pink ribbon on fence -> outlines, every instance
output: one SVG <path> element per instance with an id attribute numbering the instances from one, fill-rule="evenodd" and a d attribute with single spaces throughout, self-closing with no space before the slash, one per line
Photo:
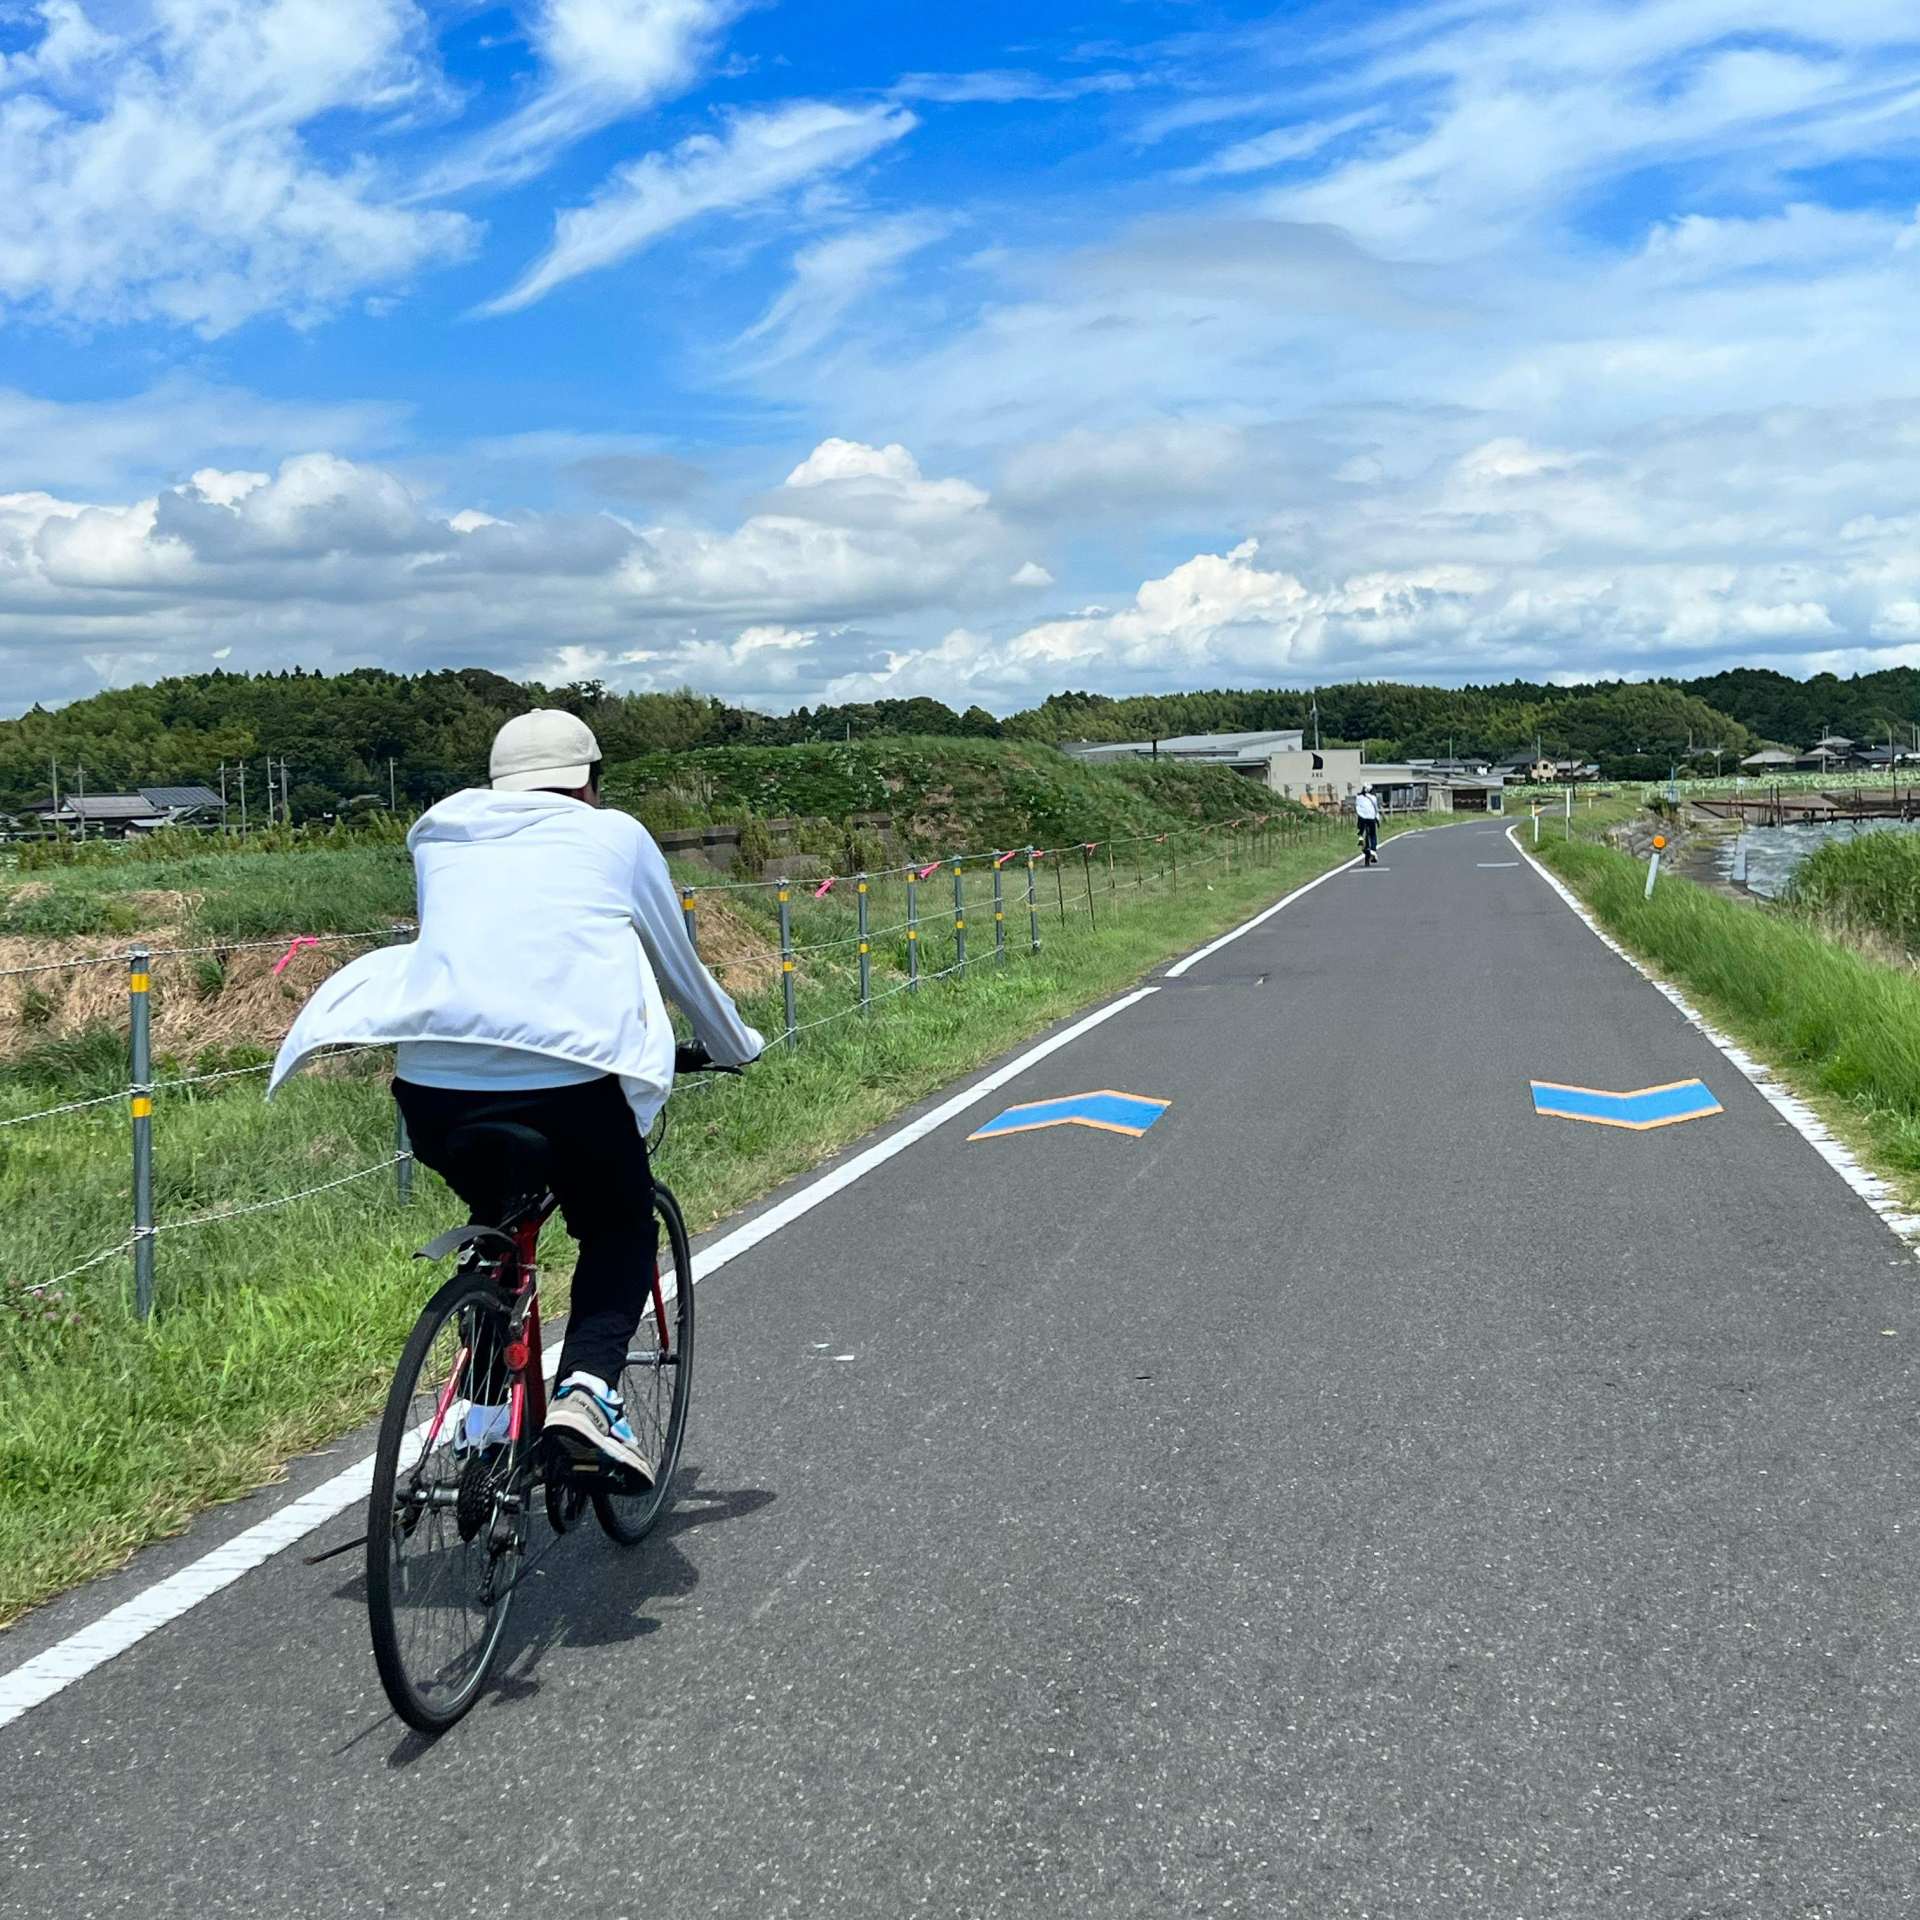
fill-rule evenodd
<path id="1" fill-rule="evenodd" d="M 835 882 L 835 876 L 828 875 L 815 890 L 812 897 L 819 900 L 832 890 Z"/>
<path id="2" fill-rule="evenodd" d="M 1100 843 L 1096 842 L 1087 842 L 1082 844 L 1082 849 L 1083 853 L 1089 855 L 1096 850 Z"/>
<path id="3" fill-rule="evenodd" d="M 1002 868 L 1017 857 L 1020 851 L 1019 849 L 1013 849 L 997 855 L 993 863 L 996 868 Z"/>
<path id="4" fill-rule="evenodd" d="M 321 943 L 315 936 L 295 936 L 291 941 L 286 951 L 272 967 L 272 975 L 277 978 L 281 976 L 302 948 L 310 948 L 317 949 Z"/>
<path id="5" fill-rule="evenodd" d="M 941 868 L 944 863 L 938 859 L 917 870 L 916 878 L 923 881 Z"/>

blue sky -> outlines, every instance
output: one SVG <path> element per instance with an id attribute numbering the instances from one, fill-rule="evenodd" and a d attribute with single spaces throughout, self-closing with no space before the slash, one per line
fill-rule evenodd
<path id="1" fill-rule="evenodd" d="M 487 664 L 512 673 L 703 689 L 764 707 L 922 691 L 1005 710 L 1059 689 L 1691 672 L 1742 660 L 1799 672 L 1920 660 L 1920 377 L 1915 377 L 1920 25 L 1893 0 L 1253 6 L 1160 0 L 1072 7 L 584 0 L 441 6 L 393 0 L 0 0 L 0 711 L 203 667 Z"/>

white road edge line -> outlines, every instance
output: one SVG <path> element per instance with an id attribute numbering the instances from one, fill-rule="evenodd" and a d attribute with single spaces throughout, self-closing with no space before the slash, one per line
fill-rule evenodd
<path id="1" fill-rule="evenodd" d="M 1509 828 L 1509 839 L 1523 858 L 1604 945 L 1630 965 L 1682 1014 L 1755 1088 L 1782 1117 L 1882 1220 L 1910 1252 L 1920 1255 L 1920 1216 L 1905 1212 L 1893 1187 L 1863 1166 L 1848 1147 L 1829 1130 L 1815 1111 L 1774 1076 L 1773 1070 L 1716 1027 L 1675 987 L 1663 980 L 1603 928 L 1578 896 L 1512 838 Z"/>
<path id="2" fill-rule="evenodd" d="M 7 1725 L 370 1496 L 374 1461 L 370 1455 L 0 1677 L 0 1728 Z M 695 1285 L 942 1126 L 1031 1067 L 1158 990 L 1142 986 L 1054 1034 L 724 1237 L 696 1260 Z M 542 1357 L 549 1376 L 558 1362 L 559 1341 L 546 1347 Z"/>

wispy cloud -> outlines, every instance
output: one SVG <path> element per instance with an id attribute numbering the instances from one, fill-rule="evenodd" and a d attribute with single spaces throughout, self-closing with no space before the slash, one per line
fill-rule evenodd
<path id="1" fill-rule="evenodd" d="M 1069 101 L 1092 95 L 1125 93 L 1140 84 L 1133 74 L 1117 71 L 1062 77 L 1015 69 L 993 69 L 952 73 L 913 73 L 902 76 L 890 91 L 894 98 L 938 104 L 1002 104 Z"/>
<path id="2" fill-rule="evenodd" d="M 761 204 L 819 176 L 844 171 L 905 136 L 916 123 L 905 109 L 883 106 L 852 108 L 802 101 L 765 113 L 736 115 L 719 135 L 694 135 L 666 154 L 653 154 L 615 171 L 589 204 L 558 215 L 552 247 L 513 287 L 481 310 L 493 315 L 525 308 L 574 278 L 625 260 L 676 228 L 707 215 L 740 211 Z"/>
<path id="3" fill-rule="evenodd" d="M 559 151 L 599 128 L 686 90 L 697 78 L 746 0 L 540 0 L 527 32 L 542 69 L 528 101 L 436 164 L 416 190 L 417 197 L 433 198 L 474 188 L 520 181 L 539 173 Z"/>
<path id="4" fill-rule="evenodd" d="M 941 235 L 947 223 L 922 213 L 877 218 L 831 235 L 795 253 L 790 281 L 755 323 L 741 334 L 737 345 L 753 349 L 752 362 L 761 369 L 814 351 L 831 336 L 848 312 L 886 280 L 907 259 Z"/>
<path id="5" fill-rule="evenodd" d="M 0 303 L 86 325 L 155 319 L 216 336 L 267 310 L 311 320 L 356 291 L 397 281 L 472 244 L 474 227 L 459 213 L 394 205 L 369 166 L 323 160 L 310 135 L 322 117 L 391 114 L 443 96 L 443 86 L 413 0 L 275 0 L 255 6 L 173 0 L 139 33 L 121 37 L 93 27 L 77 6 L 59 3 L 41 11 L 41 36 L 6 62 L 0 85 Z"/>

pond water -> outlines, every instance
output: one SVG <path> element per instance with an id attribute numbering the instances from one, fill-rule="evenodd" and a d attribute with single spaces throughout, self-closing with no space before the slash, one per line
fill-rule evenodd
<path id="1" fill-rule="evenodd" d="M 1847 840 L 1873 831 L 1912 832 L 1920 829 L 1920 822 L 1870 820 L 1857 822 L 1807 823 L 1746 828 L 1743 836 L 1747 854 L 1747 887 L 1754 893 L 1769 899 L 1780 898 L 1796 868 L 1815 850 L 1833 840 Z M 1735 840 L 1731 836 L 1715 848 L 1716 869 L 1723 879 L 1731 879 L 1735 870 Z"/>

